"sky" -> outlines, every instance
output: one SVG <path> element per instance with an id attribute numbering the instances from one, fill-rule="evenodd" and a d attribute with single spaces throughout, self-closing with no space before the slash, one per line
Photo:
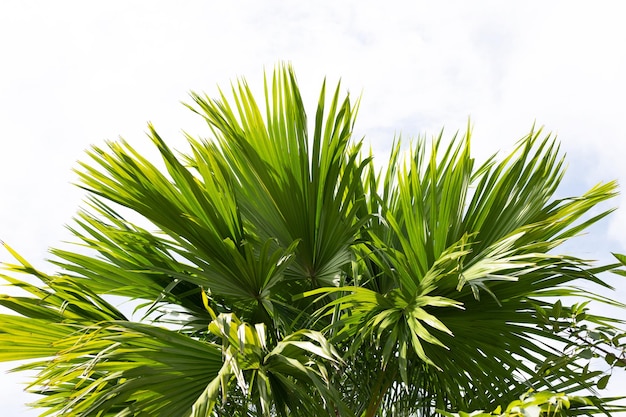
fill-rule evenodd
<path id="1" fill-rule="evenodd" d="M 346 91 L 362 100 L 355 133 L 382 156 L 396 134 L 406 138 L 437 135 L 443 127 L 445 138 L 465 129 L 469 118 L 473 127 L 473 151 L 479 159 L 498 151 L 505 153 L 535 125 L 558 136 L 569 167 L 560 193 L 578 196 L 597 183 L 616 179 L 626 185 L 626 54 L 622 6 L 619 1 L 437 1 L 266 1 L 87 1 L 1 0 L 0 13 L 0 238 L 42 269 L 47 270 L 47 250 L 70 238 L 66 229 L 85 195 L 75 186 L 77 161 L 86 160 L 85 149 L 121 137 L 148 154 L 152 152 L 145 134 L 148 120 L 174 148 L 185 149 L 182 130 L 196 136 L 211 136 L 204 123 L 183 106 L 191 90 L 216 95 L 218 85 L 227 88 L 233 80 L 244 76 L 261 95 L 263 74 L 282 61 L 294 66 L 306 102 L 313 113 L 324 76 L 333 84 L 340 80 Z M 610 260 L 610 252 L 626 253 L 626 197 L 618 197 L 604 208 L 625 206 L 566 249 L 586 259 Z M 3 373 L 10 366 L 0 365 L 0 409 L 3 415 L 21 417 L 38 415 L 22 404 L 32 398 L 22 392 L 25 375 Z M 626 285 L 616 277 L 607 277 L 619 289 L 610 296 L 626 303 Z M 626 379 L 622 374 L 607 392 L 615 395 L 626 394 Z M 0 261 L 7 261 L 7 253 L 1 252 Z"/>

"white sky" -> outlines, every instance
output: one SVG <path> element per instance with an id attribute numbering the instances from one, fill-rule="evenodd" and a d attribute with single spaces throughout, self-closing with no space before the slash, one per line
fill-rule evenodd
<path id="1" fill-rule="evenodd" d="M 217 85 L 225 86 L 240 75 L 259 87 L 264 67 L 269 70 L 282 59 L 292 62 L 312 112 L 323 76 L 334 82 L 341 77 L 344 87 L 363 98 L 356 130 L 378 151 L 386 150 L 396 132 L 406 137 L 436 134 L 443 126 L 449 134 L 465 128 L 468 116 L 474 124 L 474 150 L 481 156 L 509 148 L 536 123 L 558 134 L 569 161 L 565 193 L 580 194 L 597 182 L 617 179 L 626 184 L 626 47 L 626 26 L 621 2 L 533 1 L 517 2 L 487 1 L 331 1 L 302 2 L 258 1 L 211 2 L 207 1 L 110 1 L 106 2 L 1 0 L 0 11 L 0 237 L 40 267 L 48 249 L 68 237 L 63 225 L 70 222 L 83 194 L 70 184 L 76 178 L 71 171 L 89 146 L 122 136 L 140 148 L 149 144 L 145 138 L 146 122 L 151 120 L 171 144 L 183 146 L 181 128 L 193 134 L 210 135 L 201 122 L 180 104 L 191 90 L 215 94 Z M 621 209 L 570 249 L 590 259 L 609 259 L 609 252 L 626 252 L 626 210 Z M 0 409 L 5 416 L 36 416 L 21 405 L 28 400 L 18 384 L 23 376 L 0 374 Z M 626 302 L 626 286 L 616 279 L 613 283 L 622 288 L 614 297 Z M 612 395 L 626 394 L 626 388 L 614 381 Z"/>

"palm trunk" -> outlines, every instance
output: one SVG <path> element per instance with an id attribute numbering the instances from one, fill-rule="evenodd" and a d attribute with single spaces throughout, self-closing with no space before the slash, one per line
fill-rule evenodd
<path id="1" fill-rule="evenodd" d="M 373 394 L 369 402 L 367 407 L 362 416 L 363 417 L 374 417 L 379 409 L 382 401 L 386 393 L 389 389 L 394 380 L 398 370 L 394 370 L 391 374 L 385 371 L 381 371 L 377 379 L 376 384 L 373 391 Z"/>

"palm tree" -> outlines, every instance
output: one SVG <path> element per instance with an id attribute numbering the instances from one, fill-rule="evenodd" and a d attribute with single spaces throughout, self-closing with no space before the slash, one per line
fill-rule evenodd
<path id="1" fill-rule="evenodd" d="M 308 121 L 293 70 L 283 65 L 265 83 L 265 102 L 259 106 L 244 80 L 233 87 L 231 100 L 222 92 L 217 100 L 194 93 L 189 108 L 207 121 L 213 140 L 189 139 L 189 152 L 177 156 L 150 125 L 148 134 L 164 159 L 160 168 L 123 141 L 92 148 L 77 172 L 89 199 L 71 229 L 80 244 L 76 250 L 52 249 L 58 274 L 50 275 L 37 270 L 5 244 L 16 260 L 3 279 L 26 292 L 23 296 L 1 296 L 0 304 L 16 312 L 0 318 L 0 361 L 27 360 L 20 368 L 38 372 L 29 389 L 42 395 L 34 406 L 43 408 L 42 416 L 324 416 L 399 416 L 430 415 L 439 410 L 491 409 L 516 399 L 531 389 L 573 393 L 594 387 L 601 375 L 560 349 L 571 340 L 559 330 L 576 317 L 578 325 L 614 325 L 617 321 L 588 313 L 580 299 L 612 302 L 576 288 L 579 282 L 607 286 L 596 274 L 609 267 L 593 269 L 581 259 L 556 253 L 558 246 L 610 213 L 610 209 L 590 218 L 583 215 L 615 194 L 616 183 L 599 184 L 580 197 L 553 199 L 564 170 L 556 141 L 536 129 L 520 141 L 516 150 L 500 162 L 494 157 L 477 166 L 470 155 L 470 131 L 444 145 L 441 135 L 432 141 L 417 140 L 405 154 L 397 140 L 386 169 L 379 173 L 360 142 L 350 139 L 357 108 L 348 97 L 341 99 L 338 85 L 328 100 L 324 82 L 312 126 Z M 112 295 L 132 300 L 134 315 L 114 307 Z M 597 399 L 582 406 L 581 411 L 602 409 L 605 399 Z"/>

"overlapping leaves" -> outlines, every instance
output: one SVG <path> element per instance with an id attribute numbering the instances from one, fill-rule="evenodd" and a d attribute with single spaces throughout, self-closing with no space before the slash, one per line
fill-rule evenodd
<path id="1" fill-rule="evenodd" d="M 601 299 L 577 289 L 579 281 L 605 285 L 596 274 L 609 267 L 592 269 L 585 261 L 557 253 L 559 246 L 608 214 L 610 209 L 590 217 L 586 213 L 615 194 L 615 183 L 599 184 L 578 198 L 553 198 L 564 172 L 556 141 L 534 129 L 509 156 L 476 166 L 470 151 L 470 132 L 444 145 L 441 135 L 430 143 L 418 139 L 404 153 L 399 140 L 394 144 L 386 170 L 377 173 L 371 157 L 362 157 L 361 143 L 350 140 L 357 110 L 348 97 L 341 99 L 339 86 L 327 101 L 324 83 L 309 136 L 309 124 L 293 70 L 282 66 L 265 83 L 265 102 L 259 105 L 244 80 L 233 86 L 231 100 L 221 91 L 218 100 L 194 93 L 189 107 L 207 121 L 213 140 L 190 138 L 188 154 L 176 155 L 151 125 L 148 134 L 161 155 L 163 170 L 123 140 L 92 149 L 78 173 L 90 200 L 71 228 L 83 248 L 52 250 L 60 273 L 52 277 L 36 270 L 12 251 L 19 265 L 8 265 L 7 282 L 29 294 L 0 298 L 0 303 L 18 315 L 3 315 L 0 324 L 0 360 L 31 359 L 21 368 L 38 370 L 32 389 L 45 395 L 37 405 L 50 408 L 42 415 L 89 416 L 329 415 L 388 416 L 430 415 L 437 409 L 492 409 L 492 404 L 512 402 L 530 388 L 570 393 L 596 385 L 600 375 L 565 357 L 558 347 L 571 342 L 564 334 L 552 331 L 561 318 L 540 313 L 552 310 L 558 297 L 561 316 L 572 312 L 566 301 L 572 297 Z M 107 301 L 111 295 L 130 298 L 145 319 L 132 321 Z M 611 326 L 617 321 L 587 314 L 584 322 Z M 15 278 L 16 272 L 38 277 L 42 285 Z"/>

